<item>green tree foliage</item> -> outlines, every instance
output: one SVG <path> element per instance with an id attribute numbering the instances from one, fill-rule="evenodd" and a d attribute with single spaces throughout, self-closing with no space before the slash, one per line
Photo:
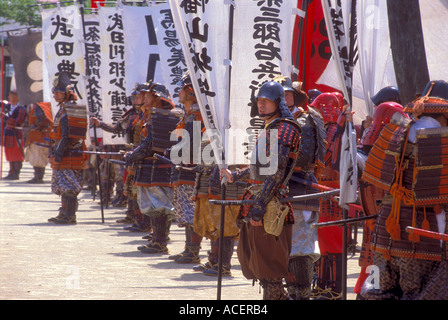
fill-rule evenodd
<path id="1" fill-rule="evenodd" d="M 0 17 L 6 18 L 7 20 L 12 21 L 19 23 L 24 26 L 40 27 L 42 23 L 40 12 L 38 6 L 36 6 L 37 2 L 36 0 L 0 0 Z"/>

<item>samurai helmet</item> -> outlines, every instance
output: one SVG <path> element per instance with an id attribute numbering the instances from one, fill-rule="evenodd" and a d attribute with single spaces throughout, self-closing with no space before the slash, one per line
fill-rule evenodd
<path id="1" fill-rule="evenodd" d="M 149 88 L 149 92 L 153 93 L 155 96 L 160 97 L 161 102 L 162 100 L 162 105 L 164 109 L 172 109 L 176 106 L 175 105 L 171 98 L 169 91 L 166 86 L 160 83 L 155 82 L 151 84 Z"/>
<path id="2" fill-rule="evenodd" d="M 339 98 L 337 92 L 325 92 L 327 93 L 322 93 L 318 95 L 315 99 L 310 105 L 316 109 L 320 112 L 323 118 L 324 124 L 329 123 L 336 123 L 340 113 L 341 113 L 344 102 L 343 104 L 342 94 Z"/>
<path id="3" fill-rule="evenodd" d="M 144 86 L 144 84 L 142 83 L 136 83 L 132 90 L 131 95 L 135 96 L 136 95 L 140 94 Z"/>
<path id="4" fill-rule="evenodd" d="M 373 116 L 372 123 L 363 137 L 361 143 L 366 146 L 372 146 L 378 138 L 381 131 L 390 121 L 393 115 L 397 112 L 408 118 L 408 115 L 403 111 L 403 107 L 399 104 L 395 102 L 384 102 L 379 105 L 375 110 Z"/>
<path id="5" fill-rule="evenodd" d="M 53 84 L 52 92 L 58 92 L 67 93 L 71 88 L 70 74 L 67 72 L 59 72 L 58 77 L 54 79 Z"/>
<path id="6" fill-rule="evenodd" d="M 192 85 L 192 82 L 191 77 L 189 71 L 188 71 L 182 76 L 181 80 L 176 84 L 181 88 L 182 88 L 189 85 Z"/>
<path id="7" fill-rule="evenodd" d="M 265 98 L 270 100 L 276 103 L 280 112 L 280 116 L 283 118 L 287 118 L 294 119 L 291 113 L 286 105 L 284 97 L 284 88 L 279 82 L 273 81 L 266 82 L 260 87 L 255 100 L 255 103 L 252 104 L 251 113 L 251 117 L 259 116 L 258 107 L 256 101 L 260 98 Z"/>
<path id="8" fill-rule="evenodd" d="M 283 86 L 285 92 L 290 91 L 294 93 L 294 106 L 301 106 L 305 104 L 308 100 L 308 97 L 305 92 L 302 91 L 293 85 L 293 83 L 291 79 L 287 77 L 281 76 L 277 76 L 273 78 L 273 81 L 275 81 L 279 83 Z M 287 106 L 290 107 L 294 107 L 292 106 Z M 298 83 L 295 84 L 298 85 Z"/>
<path id="9" fill-rule="evenodd" d="M 136 100 L 136 96 L 140 94 L 142 90 L 144 84 L 140 83 L 136 83 L 134 87 L 131 92 L 131 96 L 129 98 L 132 104 L 134 104 Z"/>
<path id="10" fill-rule="evenodd" d="M 152 80 L 146 82 L 141 85 L 140 92 L 150 92 L 150 88 L 153 82 Z"/>
<path id="11" fill-rule="evenodd" d="M 428 82 L 423 91 L 420 97 L 413 101 L 407 104 L 404 109 L 405 112 L 412 113 L 417 117 L 424 113 L 430 113 L 434 114 L 441 113 L 448 113 L 448 82 L 441 80 L 437 80 Z"/>
<path id="12" fill-rule="evenodd" d="M 308 91 L 309 103 L 311 103 L 315 100 L 317 96 L 321 94 L 322 92 L 317 89 L 311 89 L 309 90 Z"/>
<path id="13" fill-rule="evenodd" d="M 371 96 L 371 101 L 377 106 L 384 102 L 396 102 L 401 104 L 401 101 L 398 89 L 394 86 L 388 86 L 381 89 L 372 97 Z"/>

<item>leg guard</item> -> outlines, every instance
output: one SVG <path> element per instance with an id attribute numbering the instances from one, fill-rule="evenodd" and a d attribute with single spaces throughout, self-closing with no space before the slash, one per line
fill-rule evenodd
<path id="1" fill-rule="evenodd" d="M 224 237 L 223 241 L 222 256 L 222 276 L 231 276 L 231 259 L 233 254 L 234 248 L 234 237 Z M 213 261 L 216 263 L 211 264 L 211 268 L 205 270 L 202 272 L 206 275 L 214 276 L 218 276 L 219 268 L 219 238 L 215 243 Z M 212 262 L 212 261 L 209 257 L 209 261 Z"/>
<path id="2" fill-rule="evenodd" d="M 201 248 L 201 244 L 202 238 L 194 232 L 193 227 L 187 224 L 186 229 L 186 244 L 185 251 L 179 257 L 175 258 L 175 262 L 181 264 L 196 263 L 200 263 L 201 259 L 200 260 L 199 253 Z"/>
<path id="3" fill-rule="evenodd" d="M 151 218 L 151 223 L 153 230 L 153 240 L 150 241 L 149 245 L 139 247 L 138 249 L 143 253 L 168 253 L 167 243 L 168 241 L 169 228 L 171 223 L 168 219 L 168 217 L 164 215 L 162 215 L 155 217 Z"/>
<path id="4" fill-rule="evenodd" d="M 308 256 L 298 256 L 290 259 L 289 264 L 289 270 L 291 273 L 292 279 L 288 282 L 288 291 L 290 296 L 297 300 L 306 300 L 310 299 L 311 295 L 311 285 L 313 277 L 313 267 L 314 263 L 312 258 Z"/>
<path id="5" fill-rule="evenodd" d="M 260 283 L 263 289 L 263 300 L 286 300 L 288 299 L 288 295 L 285 289 L 281 279 L 261 279 Z"/>
<path id="6" fill-rule="evenodd" d="M 313 294 L 314 298 L 318 299 L 327 300 L 337 300 L 341 299 L 342 283 L 341 279 L 342 257 L 342 253 L 328 253 L 320 257 L 319 262 L 319 268 L 318 275 L 317 286 L 314 290 Z"/>
<path id="7" fill-rule="evenodd" d="M 65 211 L 64 209 L 65 215 L 61 218 L 54 221 L 54 222 L 58 224 L 76 224 L 76 214 L 78 207 L 78 201 L 76 196 L 74 195 L 62 195 L 61 197 L 63 205 L 64 206 L 65 204 Z"/>

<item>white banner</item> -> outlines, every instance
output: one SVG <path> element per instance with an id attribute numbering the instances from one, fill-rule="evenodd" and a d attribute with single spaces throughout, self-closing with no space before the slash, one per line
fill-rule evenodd
<path id="1" fill-rule="evenodd" d="M 251 1 L 239 2 L 235 8 L 233 34 L 233 44 L 232 67 L 229 120 L 231 126 L 230 135 L 233 139 L 227 141 L 227 162 L 233 164 L 249 164 L 250 153 L 260 128 L 264 128 L 263 120 L 250 117 L 251 104 L 261 84 L 279 75 L 290 77 L 292 61 L 292 36 L 297 5 L 297 0 L 277 1 Z"/>
<path id="2" fill-rule="evenodd" d="M 177 84 L 181 81 L 183 74 L 188 70 L 180 41 L 179 41 L 172 14 L 169 4 L 168 3 L 150 7 L 157 39 L 160 62 L 160 67 L 163 79 L 161 82 L 168 88 L 172 99 L 177 106 L 179 104 L 178 99 L 179 97 L 178 92 L 180 89 Z"/>
<path id="3" fill-rule="evenodd" d="M 125 42 L 126 50 L 125 54 L 126 68 L 126 91 L 129 95 L 136 83 L 142 83 L 153 80 L 157 82 L 163 82 L 163 77 L 159 62 L 160 58 L 157 37 L 154 28 L 153 11 L 151 7 L 122 6 L 122 13 L 124 22 Z"/>
<path id="4" fill-rule="evenodd" d="M 102 94 L 103 121 L 106 123 L 115 123 L 130 106 L 128 96 L 126 92 L 126 76 L 125 53 L 125 35 L 123 26 L 122 9 L 118 7 L 100 7 L 98 11 L 100 24 L 101 42 L 101 65 L 100 69 Z M 124 135 L 110 133 L 103 131 L 103 144 L 108 145 L 125 144 L 126 142 Z"/>
<path id="5" fill-rule="evenodd" d="M 51 92 L 54 79 L 57 78 L 60 72 L 68 72 L 71 76 L 71 83 L 78 97 L 77 103 L 87 106 L 85 78 L 85 67 L 83 41 L 82 21 L 78 6 L 68 6 L 41 10 L 42 18 L 42 26 L 43 42 L 45 47 L 44 52 L 45 54 L 43 58 L 45 71 L 49 81 L 44 81 L 44 92 Z M 53 114 L 56 114 L 58 108 L 52 94 L 49 94 Z"/>
<path id="6" fill-rule="evenodd" d="M 387 11 L 386 2 L 381 0 L 363 0 L 357 2 L 358 51 L 359 55 L 358 63 L 355 65 L 353 73 L 352 96 L 353 101 L 352 105 L 352 109 L 355 113 L 354 120 L 356 124 L 360 124 L 363 119 L 368 115 L 372 116 L 373 112 L 373 104 L 370 99 L 374 95 L 382 88 L 389 86 L 396 86 L 396 82 L 390 46 Z M 337 63 L 333 56 L 318 82 L 342 91 L 341 83 L 337 75 Z M 351 2 L 342 1 L 341 5 L 346 13 L 346 8 Z M 347 16 L 344 16 L 344 24 L 348 24 Z"/>
<path id="7" fill-rule="evenodd" d="M 229 112 L 229 33 L 230 1 L 218 0 L 214 1 L 190 2 L 175 0 L 169 0 L 172 13 L 179 39 L 186 57 L 185 59 L 192 79 L 192 83 L 197 96 L 199 105 L 215 156 L 216 163 L 222 165 L 223 146 L 225 145 L 225 131 L 229 126 L 228 116 Z"/>
<path id="8" fill-rule="evenodd" d="M 87 99 L 89 108 L 90 115 L 102 119 L 102 99 L 101 76 L 100 70 L 101 64 L 101 40 L 99 22 L 99 18 L 97 14 L 89 14 L 84 17 L 85 41 L 85 48 L 87 61 L 86 66 L 87 83 L 86 90 L 88 95 Z"/>
<path id="9" fill-rule="evenodd" d="M 387 6 L 387 2 L 382 0 L 364 0 L 357 3 L 357 19 L 359 56 L 358 67 L 361 82 L 355 76 L 354 83 L 357 88 L 353 90 L 353 94 L 364 98 L 367 114 L 373 116 L 373 103 L 371 99 L 380 89 L 386 86 L 385 83 L 396 82 L 393 69 L 389 37 Z M 363 95 L 359 94 L 362 89 Z"/>
<path id="10" fill-rule="evenodd" d="M 346 101 L 351 102 L 352 84 L 354 67 L 352 61 L 355 61 L 355 57 L 356 51 L 351 49 L 356 46 L 354 42 L 356 37 L 352 29 L 356 26 L 353 23 L 352 14 L 356 14 L 356 10 L 352 10 L 352 5 L 355 1 L 344 1 L 347 5 L 344 10 L 341 5 L 341 0 L 322 0 L 322 4 L 332 55 L 335 62 L 340 87 Z M 340 186 L 341 190 L 340 194 L 339 205 L 347 209 L 347 204 L 356 202 L 357 198 L 357 188 L 356 141 L 357 137 L 352 123 L 347 122 L 342 141 L 340 160 Z M 351 110 L 351 104 L 348 109 Z"/>
<path id="11" fill-rule="evenodd" d="M 84 34 L 86 58 L 86 88 L 89 115 L 97 118 L 101 120 L 103 116 L 102 111 L 102 99 L 101 76 L 100 70 L 101 66 L 101 40 L 99 22 L 99 18 L 97 14 L 89 14 L 84 16 Z M 103 138 L 103 130 L 96 130 L 96 138 Z M 91 137 L 95 137 L 95 133 L 93 127 L 89 131 Z"/>
<path id="12" fill-rule="evenodd" d="M 164 84 L 168 89 L 175 104 L 178 105 L 178 90 L 177 83 L 181 80 L 182 76 L 187 70 L 182 48 L 178 39 L 170 8 L 168 3 L 164 4 L 152 5 L 145 7 L 123 6 L 122 11 L 124 23 L 125 39 L 126 50 L 125 54 L 126 66 L 126 90 L 129 95 L 132 89 L 137 82 L 141 83 L 152 80 Z"/>

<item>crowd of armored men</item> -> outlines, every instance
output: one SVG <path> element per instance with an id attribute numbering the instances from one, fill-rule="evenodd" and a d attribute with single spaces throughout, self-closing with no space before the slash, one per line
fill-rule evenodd
<path id="1" fill-rule="evenodd" d="M 353 121 L 353 112 L 347 112 L 342 95 L 338 92 L 303 91 L 300 82 L 293 82 L 288 77 L 277 77 L 261 86 L 251 108 L 251 116 L 264 120 L 266 131 L 277 129 L 278 141 L 278 167 L 275 173 L 262 175 L 263 164 L 256 163 L 250 166 L 232 166 L 224 170 L 215 165 L 194 164 L 188 161 L 175 166 L 170 161 L 169 137 L 172 131 L 179 132 L 179 139 L 186 130 L 193 137 L 193 124 L 200 122 L 204 131 L 204 125 L 190 77 L 187 72 L 179 85 L 179 101 L 184 109 L 176 108 L 165 85 L 154 82 L 136 84 L 130 98 L 133 106 L 114 124 L 107 124 L 94 117 L 89 119 L 92 127 L 127 137 L 127 144 L 107 146 L 95 154 L 86 154 L 85 138 L 86 124 L 77 117 L 76 95 L 70 85 L 69 75 L 61 74 L 54 83 L 53 94 L 60 107 L 53 119 L 49 103 L 38 103 L 26 112 L 19 105 L 16 91 L 9 94 L 10 108 L 6 115 L 5 138 L 5 155 L 10 164 L 10 173 L 3 179 L 18 180 L 22 162 L 25 158 L 34 166 L 35 175 L 29 183 L 42 183 L 48 159 L 52 167 L 51 192 L 62 196 L 58 215 L 47 220 L 57 224 L 76 224 L 77 198 L 83 187 L 93 188 L 95 157 L 100 157 L 102 174 L 100 202 L 126 208 L 125 217 L 116 221 L 125 224 L 125 230 L 146 233 L 147 244 L 137 248 L 144 254 L 165 254 L 176 263 L 193 265 L 193 270 L 212 276 L 218 276 L 218 255 L 222 257 L 222 276 L 231 276 L 231 261 L 235 247 L 244 277 L 260 282 L 264 299 L 342 299 L 343 236 L 341 227 L 313 228 L 312 224 L 342 219 L 342 209 L 335 198 L 311 198 L 305 201 L 288 203 L 280 201 L 283 197 L 311 194 L 339 188 L 339 168 L 341 137 L 347 121 Z M 358 137 L 358 155 L 362 158 L 367 156 L 383 128 L 397 112 L 404 115 L 397 87 L 384 87 L 371 99 L 376 108 L 373 117 L 367 117 L 360 126 L 355 126 Z M 359 262 L 361 269 L 354 291 L 359 298 L 374 255 L 369 246 L 373 222 L 363 226 L 363 240 Z M 185 247 L 183 252 L 169 255 L 169 240 L 170 226 L 175 223 L 185 229 Z M 221 197 L 221 179 L 227 178 L 226 200 L 251 200 L 244 205 L 225 205 L 224 235 L 220 235 L 221 207 L 209 201 Z M 23 139 L 13 127 L 21 127 L 27 117 L 29 125 L 25 151 L 18 152 L 14 139 Z M 210 240 L 210 249 L 207 253 L 207 262 L 201 264 L 200 253 L 204 239 Z M 356 245 L 356 238 L 349 234 L 348 245 Z M 50 148 L 41 148 L 44 141 L 53 141 Z"/>

